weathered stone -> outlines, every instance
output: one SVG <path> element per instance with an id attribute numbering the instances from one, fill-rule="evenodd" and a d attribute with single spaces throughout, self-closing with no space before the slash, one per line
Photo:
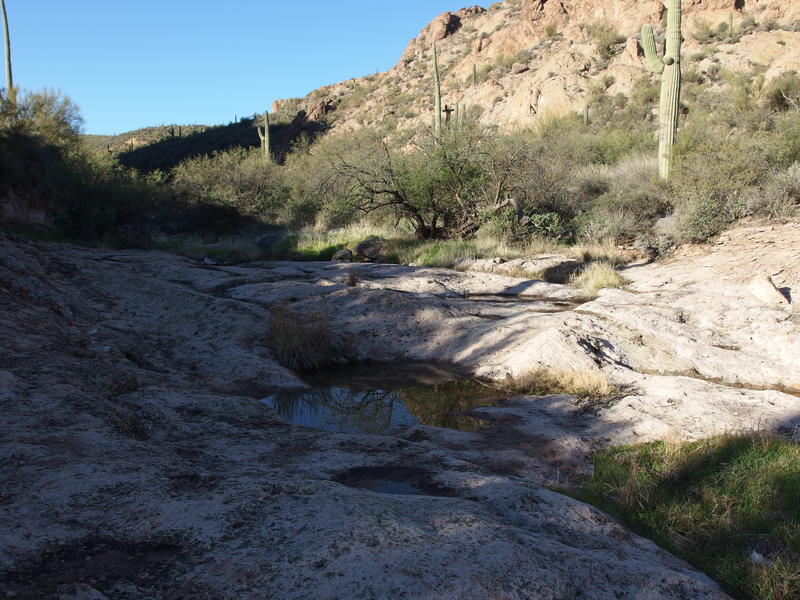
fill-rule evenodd
<path id="1" fill-rule="evenodd" d="M 753 278 L 748 285 L 749 292 L 757 299 L 766 304 L 788 304 L 789 300 L 775 285 L 771 277 L 765 274 L 761 274 Z"/>
<path id="2" fill-rule="evenodd" d="M 332 255 L 331 261 L 336 262 L 348 262 L 352 261 L 353 257 L 353 252 L 349 249 L 345 248 L 337 251 Z"/>
<path id="3" fill-rule="evenodd" d="M 287 234 L 287 230 L 276 228 L 260 238 L 257 243 L 257 247 L 264 249 L 270 249 L 284 239 Z"/>
<path id="4" fill-rule="evenodd" d="M 782 307 L 742 302 L 754 258 L 779 286 L 800 287 L 800 225 L 790 223 L 772 229 L 732 229 L 722 246 L 682 247 L 666 262 L 626 267 L 630 290 L 609 290 L 574 311 L 578 289 L 492 273 L 361 263 L 348 264 L 283 262 L 209 267 L 162 252 L 110 251 L 0 238 L 0 410 L 3 414 L 3 449 L 15 461 L 0 476 L 14 477 L 1 512 L 0 580 L 30 565 L 30 557 L 62 552 L 47 567 L 52 581 L 77 581 L 80 564 L 91 564 L 91 578 L 122 580 L 119 564 L 135 563 L 148 578 L 125 583 L 124 597 L 137 600 L 181 593 L 218 597 L 230 592 L 230 582 L 246 577 L 248 596 L 290 598 L 392 597 L 399 588 L 414 597 L 484 599 L 498 592 L 512 600 L 530 597 L 533 588 L 550 597 L 612 598 L 624 593 L 656 598 L 727 598 L 712 581 L 593 508 L 543 488 L 588 471 L 594 447 L 674 436 L 693 439 L 759 424 L 792 428 L 799 422 L 796 397 L 777 390 L 800 382 L 800 324 Z M 332 333 L 343 342 L 339 359 L 448 360 L 469 372 L 499 378 L 545 367 L 603 372 L 614 382 L 630 386 L 626 397 L 587 413 L 570 396 L 520 397 L 477 411 L 493 428 L 464 432 L 421 426 L 384 435 L 333 434 L 290 425 L 252 398 L 279 390 L 303 390 L 306 384 L 270 359 L 264 345 L 269 311 L 284 301 L 298 314 L 325 313 Z M 348 487 L 340 474 L 365 466 L 422 471 L 445 495 L 397 497 Z M 350 269 L 358 275 L 357 287 L 340 283 Z"/>
<path id="5" fill-rule="evenodd" d="M 368 260 L 375 260 L 379 258 L 387 243 L 385 239 L 375 236 L 370 236 L 356 245 L 355 252 Z"/>

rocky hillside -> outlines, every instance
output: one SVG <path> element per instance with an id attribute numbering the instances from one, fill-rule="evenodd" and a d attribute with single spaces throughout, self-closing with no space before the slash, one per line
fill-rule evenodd
<path id="1" fill-rule="evenodd" d="M 583 110 L 600 81 L 608 94 L 629 94 L 638 82 L 651 76 L 645 65 L 638 35 L 644 23 L 653 23 L 657 34 L 663 31 L 664 8 L 660 0 L 503 0 L 486 9 L 477 6 L 440 14 L 411 41 L 396 65 L 389 71 L 320 88 L 301 99 L 277 100 L 272 111 L 290 116 L 302 110 L 309 120 L 327 120 L 335 130 L 351 130 L 377 123 L 420 128 L 430 125 L 432 88 L 431 59 L 432 42 L 437 42 L 443 89 L 443 102 L 451 108 L 457 103 L 482 108 L 482 122 L 507 128 L 532 124 L 542 116 Z M 684 0 L 684 72 L 706 79 L 712 86 L 724 70 L 740 73 L 762 73 L 766 82 L 789 70 L 800 70 L 800 2 L 793 0 Z M 732 16 L 733 30 L 728 27 Z"/>

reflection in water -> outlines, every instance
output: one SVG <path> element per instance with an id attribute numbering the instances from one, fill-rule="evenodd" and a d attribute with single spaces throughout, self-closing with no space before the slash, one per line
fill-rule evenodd
<path id="1" fill-rule="evenodd" d="M 480 427 L 481 421 L 462 412 L 481 406 L 492 406 L 505 395 L 493 388 L 474 380 L 459 380 L 430 385 L 405 388 L 398 391 L 407 409 L 420 424 L 453 429 L 461 431 L 471 431 Z"/>
<path id="2" fill-rule="evenodd" d="M 395 390 L 370 389 L 362 390 L 345 387 L 331 387 L 299 393 L 274 395 L 262 400 L 283 418 L 293 423 L 336 432 L 374 434 L 418 423 L 466 431 L 473 430 L 480 426 L 480 421 L 461 412 L 480 406 L 490 406 L 502 396 L 498 391 L 473 380 L 460 380 L 428 385 L 399 388 Z"/>
<path id="3" fill-rule="evenodd" d="M 278 394 L 264 399 L 265 403 L 275 410 L 284 419 L 296 424 L 320 428 L 329 431 L 349 433 L 378 433 L 418 422 L 408 412 L 396 392 L 380 390 L 360 391 L 342 387 L 316 390 L 309 392 L 293 394 Z"/>

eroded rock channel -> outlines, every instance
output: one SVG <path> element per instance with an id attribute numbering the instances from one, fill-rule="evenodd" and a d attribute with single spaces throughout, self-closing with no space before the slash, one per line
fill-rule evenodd
<path id="1" fill-rule="evenodd" d="M 156 252 L 112 252 L 0 238 L 0 407 L 3 423 L 0 457 L 0 588 L 15 598 L 583 598 L 726 598 L 714 582 L 595 509 L 543 487 L 591 469 L 591 450 L 605 445 L 675 436 L 694 438 L 756 425 L 791 430 L 800 422 L 800 400 L 782 391 L 800 385 L 800 319 L 792 304 L 767 305 L 747 290 L 752 276 L 765 271 L 790 295 L 800 286 L 799 226 L 734 230 L 724 245 L 689 249 L 667 262 L 628 268 L 629 289 L 603 291 L 598 299 L 573 307 L 577 292 L 565 286 L 484 273 L 370 264 L 346 267 L 327 263 L 260 263 L 215 267 Z M 515 377 L 537 367 L 600 371 L 630 391 L 615 402 L 587 410 L 567 395 L 517 396 L 444 413 L 482 421 L 481 427 L 450 427 L 412 415 L 414 421 L 379 431 L 332 431 L 296 425 L 260 400 L 283 393 L 308 393 L 313 387 L 271 359 L 267 324 L 270 308 L 280 303 L 298 314 L 325 312 L 344 361 L 449 363 L 461 373 L 492 379 Z M 358 269 L 358 285 L 342 284 L 345 269 Z M 421 392 L 416 399 L 420 415 L 432 406 Z"/>

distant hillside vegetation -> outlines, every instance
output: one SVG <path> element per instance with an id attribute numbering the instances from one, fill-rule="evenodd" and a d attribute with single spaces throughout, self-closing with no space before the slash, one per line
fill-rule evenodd
<path id="1" fill-rule="evenodd" d="M 106 152 L 117 157 L 121 164 L 143 172 L 168 171 L 174 168 L 182 161 L 190 157 L 205 156 L 236 147 L 249 148 L 260 146 L 254 118 L 242 118 L 237 122 L 218 126 L 196 125 L 149 127 L 113 136 L 91 135 L 83 136 L 85 143 L 98 153 Z M 270 126 L 272 152 L 280 161 L 300 136 L 305 135 L 312 139 L 326 129 L 326 124 L 302 118 L 291 120 L 284 119 Z"/>
<path id="2" fill-rule="evenodd" d="M 130 150 L 131 146 L 136 147 L 147 145 L 166 138 L 201 132 L 205 130 L 210 126 L 199 124 L 185 125 L 173 124 L 168 125 L 152 126 L 138 129 L 114 135 L 99 135 L 87 134 L 82 136 L 85 145 L 94 151 L 106 151 L 114 154 L 125 151 Z"/>

